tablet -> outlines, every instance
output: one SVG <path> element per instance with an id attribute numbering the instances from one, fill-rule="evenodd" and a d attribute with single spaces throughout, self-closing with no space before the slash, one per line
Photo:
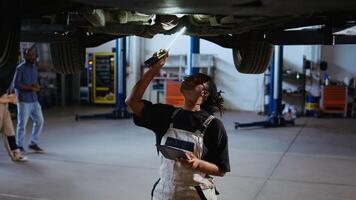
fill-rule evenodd
<path id="1" fill-rule="evenodd" d="M 173 160 L 176 160 L 176 158 L 182 158 L 187 159 L 186 154 L 185 156 L 185 151 L 183 150 L 168 146 L 162 145 L 156 145 L 158 150 L 160 151 L 165 158 Z"/>

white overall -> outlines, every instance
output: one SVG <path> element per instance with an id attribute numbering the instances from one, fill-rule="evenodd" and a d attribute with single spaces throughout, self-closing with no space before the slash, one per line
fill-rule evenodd
<path id="1" fill-rule="evenodd" d="M 165 158 L 162 154 L 159 154 L 161 162 L 159 172 L 160 179 L 156 183 L 152 191 L 152 199 L 155 200 L 215 200 L 217 199 L 213 182 L 211 177 L 206 174 L 196 170 L 186 168 L 179 162 Z M 167 138 L 173 138 L 177 140 L 188 142 L 194 144 L 194 155 L 201 160 L 203 149 L 203 139 L 205 130 L 214 118 L 213 116 L 209 116 L 205 122 L 203 123 L 204 131 L 198 130 L 194 132 L 190 132 L 185 130 L 177 129 L 173 127 L 173 119 L 180 109 L 174 110 L 171 120 L 170 126 L 166 133 L 162 138 L 161 145 L 166 144 Z"/>

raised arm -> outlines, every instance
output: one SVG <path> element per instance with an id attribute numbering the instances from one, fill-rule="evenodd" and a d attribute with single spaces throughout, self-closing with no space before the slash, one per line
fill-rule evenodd
<path id="1" fill-rule="evenodd" d="M 131 93 L 126 99 L 126 103 L 135 115 L 141 117 L 143 111 L 144 103 L 142 100 L 143 95 L 152 79 L 160 72 L 160 70 L 166 62 L 167 60 L 168 55 L 167 55 L 157 62 L 159 63 L 157 63 L 152 65 L 149 69 L 136 84 L 133 88 Z"/>

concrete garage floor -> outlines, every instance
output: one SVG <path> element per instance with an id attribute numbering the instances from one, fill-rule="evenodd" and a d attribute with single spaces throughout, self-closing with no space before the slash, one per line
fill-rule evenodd
<path id="1" fill-rule="evenodd" d="M 149 200 L 152 186 L 157 177 L 158 161 L 154 146 L 154 135 L 147 130 L 133 126 L 132 120 L 116 120 L 74 121 L 74 114 L 79 112 L 79 108 L 65 109 L 51 109 L 46 112 L 44 133 L 42 139 L 42 145 L 48 153 L 42 154 L 29 154 L 30 163 L 11 163 L 3 148 L 0 148 L 0 200 L 9 200 L 26 199 L 31 200 L 133 200 Z M 356 199 L 356 121 L 351 119 L 327 119 L 305 118 L 298 119 L 295 127 L 282 128 L 234 130 L 234 121 L 248 122 L 265 118 L 252 113 L 238 112 L 228 112 L 222 117 L 229 136 L 231 167 L 233 171 L 222 178 L 216 178 L 216 184 L 221 194 L 219 199 L 226 200 L 347 200 Z M 93 112 L 93 109 L 87 109 L 86 112 Z"/>

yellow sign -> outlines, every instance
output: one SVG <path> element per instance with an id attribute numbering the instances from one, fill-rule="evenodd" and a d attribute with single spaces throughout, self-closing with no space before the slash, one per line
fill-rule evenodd
<path id="1" fill-rule="evenodd" d="M 116 78 L 115 74 L 116 72 L 115 53 L 93 53 L 93 97 L 94 103 L 103 104 L 115 104 L 116 100 Z"/>

